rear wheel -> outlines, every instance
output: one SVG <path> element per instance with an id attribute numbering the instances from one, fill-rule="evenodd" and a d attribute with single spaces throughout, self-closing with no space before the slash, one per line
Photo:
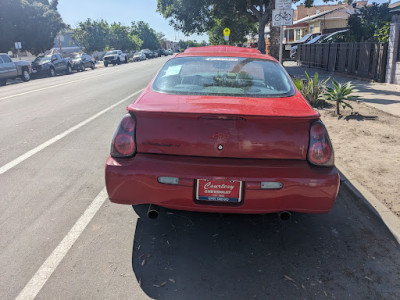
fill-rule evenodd
<path id="1" fill-rule="evenodd" d="M 72 69 L 71 64 L 70 66 L 68 63 L 67 68 L 65 72 L 67 74 L 71 74 L 72 73 Z"/>
<path id="2" fill-rule="evenodd" d="M 0 79 L 0 86 L 2 86 L 6 85 L 6 81 L 8 80 L 5 79 Z"/>
<path id="3" fill-rule="evenodd" d="M 28 70 L 26 69 L 25 68 L 22 72 L 22 74 L 21 79 L 25 82 L 29 81 L 30 79 L 30 75 Z"/>
<path id="4" fill-rule="evenodd" d="M 104 62 L 104 66 L 107 67 L 108 67 L 108 62 Z"/>
<path id="5" fill-rule="evenodd" d="M 50 67 L 48 74 L 49 77 L 54 77 L 56 74 L 55 69 L 52 67 Z"/>
<path id="6" fill-rule="evenodd" d="M 95 65 L 92 61 L 91 66 L 92 71 L 94 68 L 95 70 Z"/>
<path id="7" fill-rule="evenodd" d="M 81 64 L 80 66 L 80 70 L 81 72 L 85 71 L 85 67 L 84 64 Z"/>

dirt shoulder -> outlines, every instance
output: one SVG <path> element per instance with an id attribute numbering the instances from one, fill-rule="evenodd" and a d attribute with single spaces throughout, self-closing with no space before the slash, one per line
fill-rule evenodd
<path id="1" fill-rule="evenodd" d="M 396 117 L 361 103 L 353 105 L 354 109 L 352 113 L 351 109 L 341 110 L 342 116 L 337 116 L 333 107 L 326 109 L 318 109 L 321 114 L 321 118 L 326 125 L 334 148 L 336 162 L 345 168 L 347 173 L 358 179 L 358 182 L 362 185 L 399 217 L 400 215 L 400 118 Z"/>

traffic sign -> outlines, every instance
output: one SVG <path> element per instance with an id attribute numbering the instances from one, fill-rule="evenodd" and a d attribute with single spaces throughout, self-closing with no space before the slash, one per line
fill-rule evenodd
<path id="1" fill-rule="evenodd" d="M 20 50 L 18 49 L 22 49 L 22 47 L 21 42 L 15 42 L 15 49 Z"/>
<path id="2" fill-rule="evenodd" d="M 292 9 L 292 0 L 275 0 L 275 9 L 279 10 L 283 10 Z"/>
<path id="3" fill-rule="evenodd" d="M 274 9 L 272 12 L 272 26 L 285 26 L 292 25 L 293 23 L 293 9 L 283 10 Z"/>
<path id="4" fill-rule="evenodd" d="M 224 36 L 229 36 L 230 34 L 230 29 L 229 28 L 225 28 L 223 31 Z"/>

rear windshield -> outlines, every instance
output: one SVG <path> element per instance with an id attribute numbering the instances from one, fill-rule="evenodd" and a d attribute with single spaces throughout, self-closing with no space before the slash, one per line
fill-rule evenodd
<path id="1" fill-rule="evenodd" d="M 184 57 L 169 60 L 164 66 L 158 74 L 152 86 L 154 91 L 170 94 L 199 95 L 213 95 L 247 97 L 281 97 L 292 96 L 295 92 L 291 81 L 278 62 L 260 59 L 236 57 Z"/>

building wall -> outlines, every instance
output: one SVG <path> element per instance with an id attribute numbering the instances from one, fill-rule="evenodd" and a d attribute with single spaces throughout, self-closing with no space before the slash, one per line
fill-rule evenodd
<path id="1" fill-rule="evenodd" d="M 328 5 L 322 5 L 310 7 L 308 8 L 303 5 L 305 4 L 302 4 L 297 6 L 296 10 L 294 12 L 294 21 L 299 20 L 305 17 L 331 10 L 337 8 L 346 6 L 346 4 Z"/>
<path id="2" fill-rule="evenodd" d="M 324 30 L 331 29 L 338 29 L 338 30 L 342 29 L 347 28 L 347 19 L 329 19 L 327 20 L 321 20 L 320 32 L 323 32 Z"/>
<path id="3" fill-rule="evenodd" d="M 389 83 L 400 84 L 400 25 L 400 15 L 394 15 L 391 22 L 390 27 L 387 62 L 386 73 L 386 82 Z"/>

